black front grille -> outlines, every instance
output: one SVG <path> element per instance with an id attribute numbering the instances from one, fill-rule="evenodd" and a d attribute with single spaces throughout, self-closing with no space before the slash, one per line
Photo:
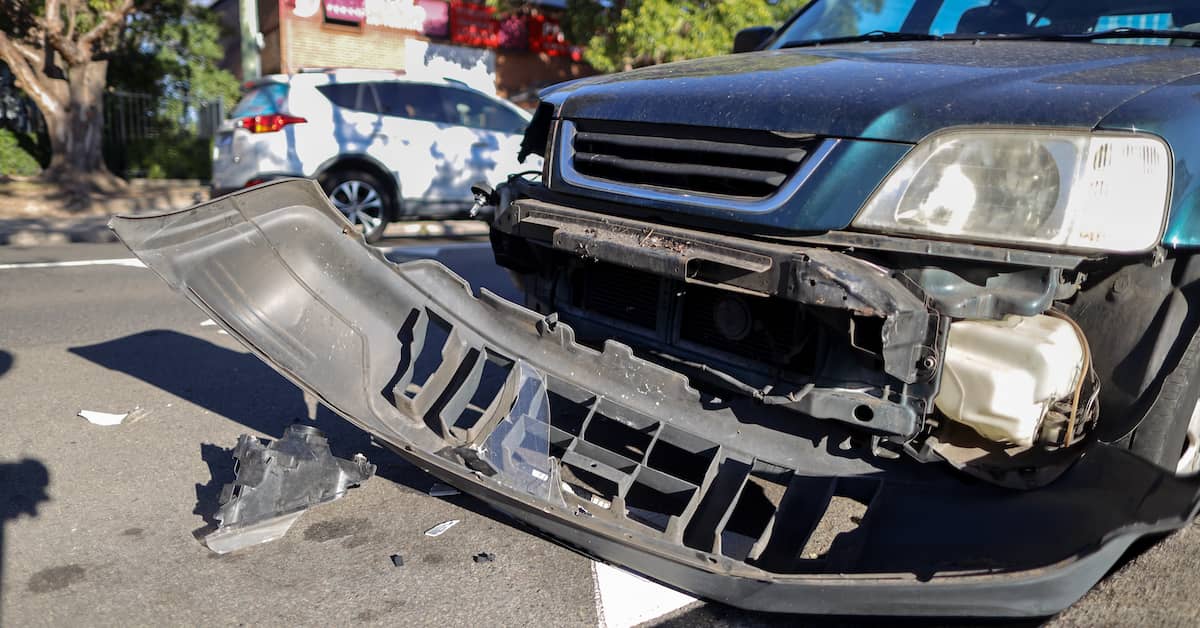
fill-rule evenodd
<path id="1" fill-rule="evenodd" d="M 656 328 L 659 306 L 661 279 L 653 275 L 607 264 L 594 264 L 579 269 L 573 277 L 576 305 L 605 316 L 652 330 Z"/>
<path id="2" fill-rule="evenodd" d="M 603 121 L 574 120 L 573 159 L 574 170 L 581 175 L 621 184 L 653 187 L 695 193 L 751 199 L 771 196 L 797 170 L 816 140 L 813 136 L 787 136 L 770 132 Z"/>
<path id="3" fill-rule="evenodd" d="M 804 344 L 805 327 L 801 307 L 796 303 L 762 297 L 752 297 L 709 288 L 689 286 L 682 302 L 683 309 L 679 334 L 681 340 L 711 347 L 726 352 L 783 366 L 793 361 L 795 351 Z M 733 301 L 735 309 L 743 308 L 750 324 L 743 334 L 730 338 L 717 321 L 719 305 L 724 300 Z"/>

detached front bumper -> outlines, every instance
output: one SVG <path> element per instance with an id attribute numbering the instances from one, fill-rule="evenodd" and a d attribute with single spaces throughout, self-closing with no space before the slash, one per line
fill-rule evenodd
<path id="1" fill-rule="evenodd" d="M 311 181 L 275 182 L 179 212 L 157 216 L 114 219 L 111 226 L 136 255 L 275 369 L 433 475 L 592 557 L 617 564 L 699 596 L 744 608 L 778 612 L 895 615 L 1040 616 L 1064 609 L 1099 580 L 1136 538 L 1177 528 L 1195 516 L 1200 479 L 1174 477 L 1122 451 L 1097 444 L 1053 485 L 1023 493 L 971 482 L 946 467 L 867 456 L 848 429 L 751 402 L 701 396 L 677 373 L 636 358 L 624 345 L 609 342 L 600 353 L 575 343 L 571 328 L 482 291 L 475 297 L 467 283 L 433 260 L 392 265 L 358 236 Z"/>

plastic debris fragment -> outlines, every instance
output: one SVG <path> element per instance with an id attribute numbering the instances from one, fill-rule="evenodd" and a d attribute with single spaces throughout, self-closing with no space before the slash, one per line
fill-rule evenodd
<path id="1" fill-rule="evenodd" d="M 128 417 L 129 413 L 114 414 L 88 410 L 80 410 L 78 416 L 84 418 L 92 424 L 100 426 L 114 426 L 119 425 Z"/>
<path id="2" fill-rule="evenodd" d="M 425 535 L 429 537 L 438 537 L 460 522 L 460 520 L 454 519 L 440 523 L 425 531 Z"/>
<path id="3" fill-rule="evenodd" d="M 448 485 L 440 483 L 434 483 L 428 491 L 428 495 L 435 497 L 445 497 L 459 495 L 462 493 L 457 489 Z"/>
<path id="4" fill-rule="evenodd" d="M 373 475 L 375 468 L 359 453 L 351 461 L 334 457 L 323 434 L 314 427 L 294 423 L 287 428 L 282 438 L 265 445 L 258 438 L 242 434 L 232 454 L 237 460 L 237 476 L 234 482 L 226 485 L 221 495 L 221 506 L 215 517 L 221 522 L 218 529 L 205 537 L 205 544 L 216 553 L 225 553 L 252 545 L 269 542 L 282 537 L 300 516 L 310 507 L 341 498 L 350 487 L 359 485 Z"/>

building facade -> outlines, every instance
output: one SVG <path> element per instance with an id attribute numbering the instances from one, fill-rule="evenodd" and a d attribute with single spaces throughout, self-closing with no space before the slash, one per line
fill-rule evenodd
<path id="1" fill-rule="evenodd" d="M 581 59 L 579 48 L 564 40 L 558 21 L 565 6 L 564 0 L 531 1 L 524 10 L 503 16 L 480 4 L 452 0 L 217 0 L 212 6 L 226 27 L 224 67 L 245 81 L 262 74 L 291 73 L 308 68 L 349 67 L 398 70 L 414 77 L 451 78 L 523 104 L 531 104 L 532 94 L 542 87 L 593 73 Z"/>

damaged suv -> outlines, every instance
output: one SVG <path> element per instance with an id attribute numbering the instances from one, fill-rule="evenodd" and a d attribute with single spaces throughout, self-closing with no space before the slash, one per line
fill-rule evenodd
<path id="1" fill-rule="evenodd" d="M 361 240 L 311 183 L 291 180 L 241 192 L 180 213 L 114 220 L 114 229 L 137 255 L 274 367 L 429 472 L 587 554 L 690 592 L 745 608 L 804 613 L 946 615 L 1046 615 L 1065 608 L 1101 578 L 1137 538 L 1177 529 L 1195 516 L 1200 493 L 1200 257 L 1200 48 L 1200 10 L 1185 0 L 815 0 L 780 28 L 739 33 L 738 48 L 761 50 L 580 80 L 545 91 L 521 149 L 544 158 L 544 169 L 480 191 L 480 203 L 495 213 L 491 238 L 497 262 L 511 271 L 525 295 L 521 306 L 479 291 L 433 260 L 393 266 Z"/>

